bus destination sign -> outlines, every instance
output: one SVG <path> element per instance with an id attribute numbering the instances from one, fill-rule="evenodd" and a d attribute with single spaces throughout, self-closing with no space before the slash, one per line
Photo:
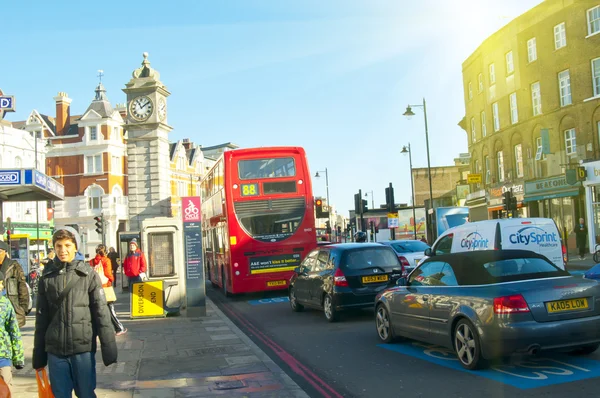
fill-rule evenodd
<path id="1" fill-rule="evenodd" d="M 250 258 L 250 273 L 255 274 L 273 272 L 279 272 L 292 270 L 300 265 L 301 259 L 300 253 L 295 253 L 291 254 L 255 257 Z"/>
<path id="2" fill-rule="evenodd" d="M 259 194 L 259 188 L 258 183 L 253 183 L 251 184 L 241 184 L 241 195 L 242 197 L 251 196 L 258 196 Z"/>

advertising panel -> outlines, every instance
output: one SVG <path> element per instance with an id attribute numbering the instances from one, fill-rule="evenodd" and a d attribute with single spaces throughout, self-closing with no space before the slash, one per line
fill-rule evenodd
<path id="1" fill-rule="evenodd" d="M 398 211 L 398 220 L 399 226 L 396 232 L 396 239 L 414 239 L 414 232 L 413 213 L 412 209 L 404 209 Z M 424 208 L 416 208 L 415 211 L 417 238 L 418 240 L 427 235 L 426 221 L 426 213 Z"/>
<path id="2" fill-rule="evenodd" d="M 271 272 L 280 272 L 292 270 L 301 264 L 301 253 L 294 253 L 292 254 L 274 255 L 270 256 L 250 257 L 250 274 L 257 274 Z"/>

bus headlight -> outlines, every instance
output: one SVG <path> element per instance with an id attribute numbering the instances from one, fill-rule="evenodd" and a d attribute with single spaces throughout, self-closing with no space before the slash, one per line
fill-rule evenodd
<path id="1" fill-rule="evenodd" d="M 238 272 L 237 270 L 235 273 L 236 276 L 239 276 L 240 274 L 239 270 Z"/>

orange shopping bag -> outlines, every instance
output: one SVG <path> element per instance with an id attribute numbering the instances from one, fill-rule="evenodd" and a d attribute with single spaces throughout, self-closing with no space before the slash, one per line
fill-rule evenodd
<path id="1" fill-rule="evenodd" d="M 2 377 L 0 377 L 0 398 L 11 398 L 11 395 L 10 390 L 8 386 Z"/>
<path id="2" fill-rule="evenodd" d="M 49 381 L 47 373 L 46 368 L 41 368 L 43 369 L 36 370 L 36 376 L 38 387 L 38 394 L 39 398 L 54 398 Z"/>

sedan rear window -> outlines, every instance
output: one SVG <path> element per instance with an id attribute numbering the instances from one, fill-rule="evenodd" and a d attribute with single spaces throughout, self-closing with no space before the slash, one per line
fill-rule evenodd
<path id="1" fill-rule="evenodd" d="M 398 259 L 394 252 L 388 248 L 382 248 L 371 248 L 358 250 L 347 252 L 342 262 L 345 267 L 349 269 L 360 269 L 374 267 L 388 268 L 390 269 L 395 268 L 400 266 Z"/>
<path id="2" fill-rule="evenodd" d="M 453 266 L 460 285 L 475 285 L 488 284 L 546 278 L 564 276 L 569 276 L 570 274 L 546 260 L 540 258 L 532 257 L 530 258 L 517 258 L 500 260 L 483 263 L 457 264 Z"/>

